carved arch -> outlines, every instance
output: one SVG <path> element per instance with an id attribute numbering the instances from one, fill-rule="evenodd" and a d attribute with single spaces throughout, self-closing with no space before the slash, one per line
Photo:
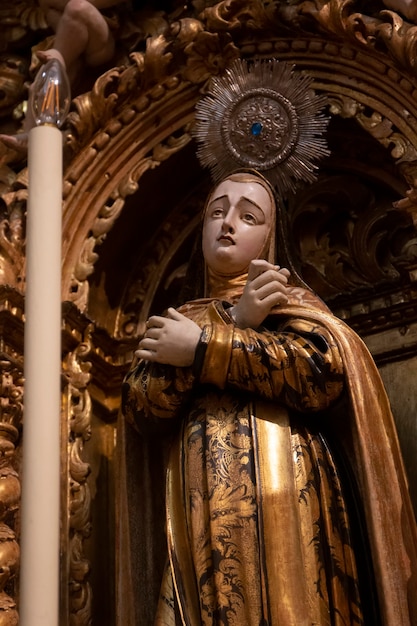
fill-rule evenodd
<path id="1" fill-rule="evenodd" d="M 416 176 L 417 118 L 415 64 L 416 28 L 390 12 L 366 15 L 354 12 L 351 0 L 324 0 L 287 2 L 250 0 L 197 3 L 204 9 L 179 19 L 164 18 L 157 34 L 140 41 L 140 46 L 113 69 L 101 74 L 90 91 L 76 98 L 68 126 L 65 178 L 62 299 L 70 302 L 65 306 L 63 377 L 64 381 L 63 430 L 71 445 L 64 441 L 63 454 L 68 481 L 67 518 L 63 528 L 63 624 L 90 624 L 97 581 L 90 578 L 101 566 L 88 555 L 85 543 L 98 530 L 94 523 L 94 485 L 99 471 L 91 460 L 91 441 L 105 442 L 110 450 L 99 457 L 111 466 L 111 444 L 122 379 L 140 324 L 169 268 L 169 263 L 189 241 L 198 211 L 199 189 L 206 184 L 206 178 L 197 176 L 192 155 L 191 132 L 195 103 L 207 80 L 237 56 L 251 58 L 258 56 L 289 60 L 314 77 L 314 88 L 327 94 L 332 119 L 350 123 L 358 140 L 366 136 L 381 146 L 379 167 L 357 160 L 357 151 L 341 165 L 351 173 L 366 173 L 392 191 L 387 202 L 365 220 L 368 204 L 360 217 L 346 209 L 347 233 L 354 219 L 390 251 L 388 231 L 393 218 L 392 200 L 400 199 L 398 208 L 408 212 L 409 222 L 398 211 L 404 248 L 411 254 L 400 259 L 406 273 L 372 300 L 359 295 L 344 315 L 360 329 L 372 332 L 400 327 L 406 341 L 390 359 L 416 351 L 416 342 L 406 324 L 417 321 L 416 246 L 410 223 L 416 221 L 417 187 Z M 158 172 L 162 177 L 176 165 L 176 172 L 187 175 L 190 189 L 174 200 L 168 191 L 159 215 L 162 226 L 152 225 L 148 250 L 141 239 L 141 252 L 131 246 L 133 268 L 126 265 L 116 276 L 124 283 L 114 302 L 103 300 L 102 278 L 112 264 L 112 246 L 121 229 L 128 233 L 127 216 L 136 212 L 147 218 L 146 204 Z M 0 236 L 4 282 L 24 292 L 24 217 L 27 193 L 27 171 L 19 169 L 1 188 L 3 197 Z M 293 214 L 293 223 L 300 240 L 306 235 L 300 217 L 317 210 L 317 200 L 323 200 L 319 181 L 312 203 L 306 195 Z M 321 204 L 322 220 L 328 216 L 325 233 L 319 232 L 308 249 L 314 270 L 320 269 L 316 244 L 331 239 L 332 207 Z M 17 19 L 11 21 L 9 42 L 23 30 L 30 30 L 25 17 L 25 1 L 8 2 Z M 20 428 L 21 364 L 13 372 L 11 403 L 15 403 Z M 347 290 L 361 271 L 344 276 L 324 269 L 325 278 Z M 11 319 L 24 316 L 9 294 L 4 295 L 8 334 Z M 369 239 L 357 237 L 352 243 L 355 253 L 366 248 Z M 7 582 L 7 592 L 14 597 L 13 578 Z M 415 450 L 410 452 L 408 468 L 414 467 Z M 408 424 L 404 429 L 404 440 L 412 441 Z M 7 356 L 15 366 L 13 350 L 7 346 Z M 362 274 L 370 271 L 363 254 Z M 106 429 L 111 432 L 101 439 L 97 432 Z M 379 269 L 371 266 L 371 279 Z M 104 308 L 101 318 L 95 311 Z"/>
<path id="2" fill-rule="evenodd" d="M 64 268 L 63 299 L 72 301 L 84 312 L 88 307 L 88 280 L 100 255 L 101 244 L 122 212 L 128 196 L 138 193 L 141 177 L 183 149 L 191 140 L 194 106 L 199 97 L 207 76 L 198 84 L 191 84 L 176 70 L 175 74 L 167 72 L 162 82 L 156 87 L 134 93 L 118 107 L 113 108 L 112 118 L 68 165 L 65 175 L 64 234 Z M 253 56 L 273 57 L 294 62 L 298 70 L 310 74 L 314 79 L 313 88 L 327 95 L 330 115 L 353 120 L 387 150 L 397 170 L 397 178 L 391 177 L 399 198 L 406 193 L 407 185 L 414 186 L 416 179 L 417 153 L 417 110 L 414 83 L 389 60 L 372 52 L 365 55 L 360 47 L 315 38 L 281 39 L 277 38 L 241 46 L 240 55 L 248 57 Z M 117 85 L 124 84 L 123 74 L 133 72 L 132 68 L 119 70 Z M 113 94 L 116 101 L 119 96 L 117 91 Z"/>

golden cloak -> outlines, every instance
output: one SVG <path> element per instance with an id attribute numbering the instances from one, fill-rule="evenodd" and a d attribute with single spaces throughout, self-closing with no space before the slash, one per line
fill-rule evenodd
<path id="1" fill-rule="evenodd" d="M 153 624 L 158 584 L 164 579 L 155 624 L 282 626 L 354 624 L 412 625 L 417 623 L 417 547 L 416 529 L 395 429 L 386 393 L 369 352 L 354 332 L 328 312 L 309 306 L 287 305 L 269 318 L 266 329 L 240 330 L 234 327 L 223 305 L 217 301 L 196 301 L 179 309 L 203 328 L 194 368 L 180 368 L 134 362 L 124 384 L 124 410 L 128 422 L 120 425 L 119 543 L 118 608 L 119 623 L 128 626 Z M 176 423 L 177 429 L 169 437 L 169 453 L 163 442 L 162 430 Z M 132 426 L 144 434 L 135 451 Z M 168 546 L 169 566 L 163 575 L 164 545 Z M 167 490 L 164 504 L 162 486 L 165 465 Z"/>

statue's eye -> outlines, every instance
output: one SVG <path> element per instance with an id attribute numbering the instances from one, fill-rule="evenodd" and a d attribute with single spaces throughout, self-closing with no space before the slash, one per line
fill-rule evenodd
<path id="1" fill-rule="evenodd" d="M 252 224 L 256 224 L 257 222 L 257 220 L 255 216 L 251 213 L 246 212 L 242 214 L 242 219 L 246 222 Z"/>

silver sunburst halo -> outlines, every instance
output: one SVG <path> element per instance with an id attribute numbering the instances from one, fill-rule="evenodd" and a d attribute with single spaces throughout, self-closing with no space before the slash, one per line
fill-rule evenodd
<path id="1" fill-rule="evenodd" d="M 317 160 L 329 154 L 324 135 L 329 121 L 321 112 L 326 103 L 325 97 L 316 94 L 311 87 L 312 77 L 295 72 L 292 64 L 275 60 L 256 60 L 250 63 L 237 58 L 222 76 L 212 78 L 207 92 L 196 105 L 196 124 L 194 133 L 197 143 L 197 155 L 202 165 L 210 169 L 215 183 L 238 168 L 248 168 L 260 171 L 281 194 L 295 190 L 298 181 L 313 182 L 317 175 Z"/>

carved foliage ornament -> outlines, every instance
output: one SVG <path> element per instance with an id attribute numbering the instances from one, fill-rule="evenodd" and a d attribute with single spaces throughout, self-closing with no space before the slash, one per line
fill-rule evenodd
<path id="1" fill-rule="evenodd" d="M 329 120 L 320 112 L 326 103 L 325 98 L 316 94 L 311 87 L 312 78 L 295 72 L 292 65 L 274 60 L 256 60 L 252 63 L 237 58 L 221 77 L 213 77 L 207 94 L 197 103 L 195 136 L 198 144 L 197 153 L 202 165 L 210 168 L 213 179 L 217 181 L 232 171 L 241 168 L 255 169 L 263 173 L 282 194 L 295 190 L 299 181 L 312 182 L 316 179 L 316 160 L 329 154 L 324 137 Z"/>
<path id="2" fill-rule="evenodd" d="M 68 353 L 64 361 L 64 373 L 67 384 L 66 389 L 70 435 L 68 446 L 69 472 L 69 495 L 70 501 L 69 514 L 69 539 L 67 544 L 69 567 L 67 583 L 69 587 L 69 604 L 72 626 L 88 626 L 91 622 L 91 590 L 88 578 L 90 565 L 84 554 L 84 540 L 90 535 L 91 529 L 90 509 L 91 495 L 87 479 L 90 472 L 90 465 L 83 460 L 83 451 L 85 442 L 89 440 L 91 433 L 91 399 L 88 387 L 91 377 L 90 371 L 91 363 L 86 360 L 91 350 L 91 336 L 92 324 L 85 331 L 86 336 L 73 351 Z"/>

